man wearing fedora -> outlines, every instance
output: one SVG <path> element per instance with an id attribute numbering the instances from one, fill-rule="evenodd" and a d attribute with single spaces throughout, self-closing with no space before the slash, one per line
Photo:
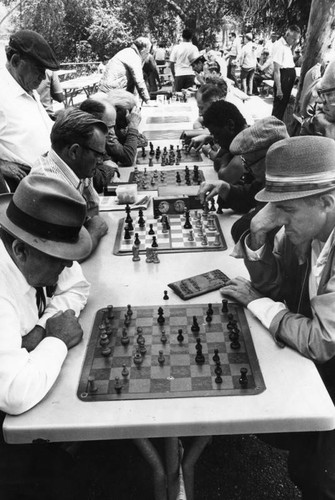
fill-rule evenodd
<path id="1" fill-rule="evenodd" d="M 56 175 L 79 191 L 86 201 L 87 209 L 87 218 L 84 225 L 89 232 L 92 242 L 91 252 L 93 252 L 108 229 L 106 222 L 99 214 L 99 197 L 93 186 L 92 180 L 97 164 L 104 162 L 106 139 L 108 129 L 105 123 L 92 115 L 76 108 L 68 108 L 58 115 L 51 132 L 51 148 L 48 154 L 42 156 L 35 162 L 30 175 Z"/>
<path id="2" fill-rule="evenodd" d="M 265 187 L 256 195 L 256 199 L 267 204 L 251 221 L 250 230 L 241 237 L 235 249 L 235 256 L 243 258 L 250 275 L 251 281 L 238 277 L 229 281 L 220 292 L 242 303 L 263 323 L 280 347 L 289 346 L 315 362 L 331 397 L 335 401 L 335 318 L 334 314 L 335 288 L 335 142 L 329 138 L 309 136 L 284 139 L 271 146 L 266 157 L 266 172 Z M 335 431 L 293 434 L 286 438 L 290 450 L 289 469 L 292 478 L 302 490 L 304 500 L 335 499 Z M 284 443 L 279 434 L 274 441 L 280 446 Z"/>
<path id="3" fill-rule="evenodd" d="M 87 256 L 91 249 L 91 239 L 87 231 L 82 226 L 86 216 L 86 204 L 82 197 L 73 187 L 56 177 L 25 176 L 14 194 L 4 194 L 0 196 L 0 370 L 0 412 L 16 415 L 25 412 L 40 402 L 56 381 L 69 350 L 81 341 L 83 332 L 77 317 L 88 300 L 89 286 L 77 261 Z M 0 458 L 1 498 L 19 498 L 11 493 L 16 484 L 25 485 L 25 498 L 56 500 L 62 499 L 73 500 L 71 469 L 73 463 L 69 454 L 61 447 L 55 444 L 49 444 L 33 446 L 5 445 L 0 436 Z"/>
<path id="4" fill-rule="evenodd" d="M 50 133 L 53 123 L 40 101 L 39 95 L 36 90 L 44 78 L 46 69 L 55 70 L 60 69 L 54 53 L 49 45 L 42 36 L 32 30 L 21 30 L 10 36 L 9 44 L 6 48 L 7 63 L 5 67 L 0 70 L 0 170 L 4 176 L 12 192 L 21 180 L 30 170 L 33 164 L 40 155 L 46 153 L 50 146 Z"/>

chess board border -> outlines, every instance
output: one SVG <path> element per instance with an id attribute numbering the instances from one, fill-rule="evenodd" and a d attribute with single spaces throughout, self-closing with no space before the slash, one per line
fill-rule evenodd
<path id="1" fill-rule="evenodd" d="M 187 253 L 203 251 L 204 252 L 219 251 L 223 251 L 227 250 L 227 246 L 226 241 L 217 216 L 216 214 L 213 214 L 217 232 L 218 232 L 222 243 L 220 246 L 195 246 L 176 248 L 160 248 L 159 246 L 153 250 L 157 250 L 158 254 L 171 253 Z M 133 242 L 135 234 L 135 230 L 131 232 L 133 236 L 129 241 L 129 250 L 120 250 L 121 244 L 123 240 L 125 218 L 121 218 L 118 223 L 113 250 L 113 254 L 119 256 L 132 255 L 132 250 Z M 140 255 L 144 255 L 146 253 L 146 249 L 144 249 L 139 251 Z M 176 218 L 181 216 L 175 215 L 169 215 L 170 219 Z M 149 217 L 149 221 L 158 221 L 156 219 Z M 171 235 L 170 237 L 170 243 L 171 241 Z"/>
<path id="2" fill-rule="evenodd" d="M 230 311 L 234 309 L 235 316 L 238 316 L 238 320 L 243 337 L 243 341 L 248 358 L 248 364 L 252 372 L 255 387 L 251 388 L 244 387 L 230 389 L 224 388 L 196 391 L 191 391 L 165 394 L 161 392 L 158 397 L 157 393 L 123 393 L 97 394 L 99 393 L 88 394 L 87 390 L 88 380 L 95 355 L 99 331 L 99 327 L 107 310 L 106 308 L 99 309 L 96 314 L 87 347 L 82 367 L 77 393 L 77 397 L 83 402 L 143 400 L 160 399 L 172 399 L 197 397 L 251 396 L 260 394 L 266 390 L 266 387 L 260 367 L 243 307 L 240 304 L 229 302 L 228 306 Z M 164 306 L 164 310 L 171 309 L 207 307 L 207 304 L 180 304 Z M 146 310 L 157 310 L 161 306 L 154 305 L 150 306 L 134 306 L 133 309 Z M 126 307 L 116 307 L 113 309 L 119 309 L 126 310 Z M 220 302 L 212 305 L 221 307 Z"/>

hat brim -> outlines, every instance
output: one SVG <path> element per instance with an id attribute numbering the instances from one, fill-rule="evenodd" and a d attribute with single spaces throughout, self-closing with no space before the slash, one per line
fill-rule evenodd
<path id="1" fill-rule="evenodd" d="M 0 225 L 11 234 L 36 249 L 50 256 L 66 260 L 81 260 L 85 258 L 90 254 L 92 247 L 92 240 L 87 230 L 83 226 L 80 231 L 78 239 L 75 243 L 71 243 L 51 240 L 47 240 L 31 234 L 19 227 L 10 220 L 7 217 L 6 211 L 13 194 L 5 194 L 0 197 Z"/>
<path id="2" fill-rule="evenodd" d="M 258 192 L 255 196 L 255 200 L 262 202 L 276 202 L 292 200 L 296 199 L 305 198 L 318 194 L 324 193 L 335 190 L 335 186 L 332 187 L 324 188 L 311 191 L 281 192 L 269 192 L 264 188 Z"/>

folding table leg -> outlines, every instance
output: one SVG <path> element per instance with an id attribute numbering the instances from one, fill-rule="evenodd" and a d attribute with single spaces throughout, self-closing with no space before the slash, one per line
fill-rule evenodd
<path id="1" fill-rule="evenodd" d="M 207 444 L 212 440 L 212 436 L 203 436 L 201 437 L 194 437 L 191 445 L 188 449 L 184 451 L 184 455 L 182 465 L 186 495 L 187 500 L 194 500 L 194 468 L 197 461 Z"/>
<path id="2" fill-rule="evenodd" d="M 154 446 L 148 438 L 144 438 L 140 439 L 135 439 L 133 440 L 136 445 L 153 470 L 154 488 L 154 494 L 155 500 L 168 500 L 167 493 L 167 485 L 166 476 L 163 464 L 158 452 Z"/>
<path id="3" fill-rule="evenodd" d="M 179 468 L 180 464 L 179 445 L 179 439 L 176 437 L 170 437 L 164 439 L 165 445 L 165 449 L 166 469 L 168 488 L 168 500 L 176 500 L 179 492 Z"/>

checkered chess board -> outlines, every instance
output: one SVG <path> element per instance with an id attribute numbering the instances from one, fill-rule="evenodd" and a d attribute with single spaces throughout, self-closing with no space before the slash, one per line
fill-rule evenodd
<path id="1" fill-rule="evenodd" d="M 211 323 L 206 321 L 208 304 L 179 305 L 163 306 L 164 324 L 158 324 L 158 306 L 144 306 L 132 307 L 131 322 L 126 327 L 124 322 L 128 307 L 105 308 L 98 311 L 96 315 L 88 346 L 78 389 L 78 397 L 84 401 L 95 401 L 209 396 L 244 395 L 255 395 L 264 391 L 265 387 L 242 305 L 229 303 L 227 312 L 222 312 L 222 304 L 212 304 L 213 312 Z M 146 351 L 140 365 L 134 363 L 134 354 L 138 347 L 138 327 L 144 339 Z M 232 348 L 231 333 L 229 326 L 231 316 L 235 320 L 239 333 L 239 347 Z M 214 349 L 218 350 L 222 372 L 222 382 L 217 384 L 215 372 L 216 363 L 213 359 Z M 199 337 L 205 361 L 201 364 L 196 364 L 195 357 L 197 353 L 196 344 Z M 191 329 L 194 315 L 200 327 L 200 332 L 193 333 Z M 122 332 L 125 328 L 130 343 L 124 345 L 121 340 L 123 336 Z M 247 369 L 246 382 L 241 384 L 241 369 Z M 108 355 L 106 355 L 106 342 L 101 346 L 101 337 L 108 338 Z M 116 377 L 120 380 L 121 390 L 116 392 L 115 385 Z M 177 338 L 179 329 L 182 329 L 184 339 L 181 343 Z M 165 360 L 162 365 L 158 360 L 161 350 Z M 162 333 L 163 329 L 167 340 L 162 343 Z M 125 366 L 129 375 L 121 375 Z"/>

